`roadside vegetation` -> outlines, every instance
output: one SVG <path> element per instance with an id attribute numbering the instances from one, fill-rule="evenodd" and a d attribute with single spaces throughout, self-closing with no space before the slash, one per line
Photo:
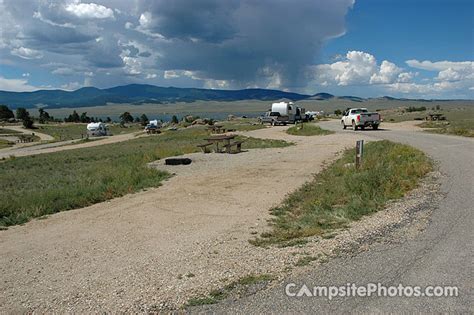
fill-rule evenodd
<path id="1" fill-rule="evenodd" d="M 269 274 L 263 274 L 259 275 L 252 275 L 246 276 L 227 285 L 221 289 L 211 291 L 207 296 L 194 298 L 190 299 L 185 306 L 188 307 L 203 305 L 215 304 L 224 299 L 228 297 L 231 292 L 236 291 L 240 291 L 240 292 L 248 290 L 250 286 L 268 283 L 276 278 Z"/>
<path id="2" fill-rule="evenodd" d="M 424 153 L 410 146 L 391 142 L 386 141 L 370 142 L 365 147 L 363 166 L 357 170 L 354 166 L 354 149 L 346 151 L 343 156 L 317 175 L 314 179 L 287 197 L 281 205 L 272 209 L 271 230 L 250 242 L 255 245 L 265 246 L 272 244 L 280 245 L 294 242 L 300 239 L 316 235 L 323 236 L 345 227 L 352 221 L 358 220 L 363 216 L 377 211 L 383 208 L 387 201 L 400 198 L 407 192 L 415 188 L 422 177 L 432 170 L 432 162 Z"/>
<path id="3" fill-rule="evenodd" d="M 204 138 L 209 135 L 203 126 L 172 131 L 168 131 L 160 135 L 134 139 L 129 141 L 94 147 L 23 157 L 13 158 L 0 162 L 0 201 L 0 226 L 7 226 L 24 223 L 30 219 L 58 212 L 82 207 L 138 191 L 145 188 L 159 186 L 162 180 L 168 177 L 166 173 L 147 167 L 147 163 L 164 158 L 199 151 L 196 145 L 204 142 Z M 283 141 L 246 138 L 242 148 L 271 147 L 283 147 L 291 144 Z"/>
<path id="4" fill-rule="evenodd" d="M 234 129 L 238 131 L 249 131 L 267 128 L 264 125 L 257 123 L 256 119 L 242 118 L 241 119 L 234 121 L 230 121 L 222 123 L 218 122 L 215 124 L 221 125 L 224 127 L 222 128 L 230 129 Z"/>
<path id="5" fill-rule="evenodd" d="M 0 128 L 0 135 L 15 135 L 21 133 L 18 131 L 5 128 Z"/>
<path id="6" fill-rule="evenodd" d="M 326 135 L 334 133 L 333 131 L 326 130 L 312 123 L 303 123 L 299 124 L 296 124 L 296 125 L 289 128 L 286 132 L 291 135 L 304 136 Z"/>
<path id="7" fill-rule="evenodd" d="M 474 107 L 447 108 L 437 105 L 437 106 L 430 108 L 421 107 L 416 110 L 401 109 L 395 109 L 385 110 L 381 112 L 385 122 L 398 122 L 414 120 L 420 121 L 419 127 L 424 128 L 428 128 L 427 132 L 443 134 L 447 134 L 470 137 L 474 137 Z M 441 114 L 446 120 L 434 121 L 429 121 L 425 120 L 426 117 L 434 113 Z M 423 108 L 426 110 L 420 111 L 418 110 Z"/>
<path id="8" fill-rule="evenodd" d="M 44 133 L 53 136 L 57 141 L 64 140 L 69 140 L 85 138 L 87 134 L 87 128 L 86 130 L 87 123 L 53 123 L 50 124 L 38 126 L 38 132 Z M 136 123 L 137 124 L 131 124 L 124 127 L 119 124 L 108 124 L 109 133 L 113 135 L 117 135 L 127 133 L 137 132 L 143 130 L 143 128 L 140 124 Z"/>
<path id="9" fill-rule="evenodd" d="M 451 122 L 435 121 L 429 121 L 421 123 L 418 127 L 425 128 L 430 128 L 424 131 L 434 133 L 443 134 L 447 134 L 461 136 L 470 137 L 474 137 L 474 127 L 470 124 L 474 123 L 474 118 L 472 122 L 462 121 Z"/>
<path id="10" fill-rule="evenodd" d="M 11 146 L 15 143 L 13 143 L 10 141 L 2 139 L 0 139 L 0 149 L 6 148 Z"/>

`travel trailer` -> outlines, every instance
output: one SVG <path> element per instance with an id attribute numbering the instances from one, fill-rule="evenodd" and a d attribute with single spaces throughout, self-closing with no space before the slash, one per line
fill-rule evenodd
<path id="1" fill-rule="evenodd" d="M 159 120 L 151 120 L 146 126 L 144 131 L 150 134 L 151 133 L 160 133 L 160 130 L 162 126 L 162 122 Z"/>
<path id="2" fill-rule="evenodd" d="M 271 113 L 279 113 L 280 118 L 281 117 L 285 117 L 286 121 L 286 123 L 294 123 L 300 121 L 307 121 L 308 117 L 305 113 L 306 110 L 297 106 L 292 102 L 279 102 L 277 103 L 273 103 L 271 109 Z"/>
<path id="3" fill-rule="evenodd" d="M 87 126 L 87 132 L 89 136 L 107 136 L 108 134 L 107 128 L 106 124 L 102 123 L 103 122 L 99 122 L 97 123 L 89 123 Z"/>

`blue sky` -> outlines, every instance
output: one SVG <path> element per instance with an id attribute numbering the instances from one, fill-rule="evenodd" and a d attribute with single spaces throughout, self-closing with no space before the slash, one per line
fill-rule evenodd
<path id="1" fill-rule="evenodd" d="M 329 42 L 324 51 L 326 56 L 350 50 L 360 50 L 365 51 L 400 64 L 409 59 L 432 60 L 444 60 L 459 61 L 472 60 L 474 52 L 474 2 L 465 0 L 453 0 L 449 1 L 433 0 L 358 0 L 353 9 L 349 11 L 346 20 L 346 35 Z"/>
<path id="2" fill-rule="evenodd" d="M 260 87 L 287 90 L 311 94 L 320 92 L 371 97 L 386 95 L 419 98 L 474 98 L 474 21 L 474 2 L 465 0 L 355 0 L 262 0 L 257 2 L 248 0 L 156 1 L 134 0 L 71 0 L 33 1 L 0 0 L 0 90 L 27 91 L 56 88 L 71 90 L 86 86 L 107 87 L 135 83 L 169 86 L 232 89 Z"/>

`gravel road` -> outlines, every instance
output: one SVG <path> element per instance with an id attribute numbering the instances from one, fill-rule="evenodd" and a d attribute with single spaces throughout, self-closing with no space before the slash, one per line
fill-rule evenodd
<path id="1" fill-rule="evenodd" d="M 24 134 L 28 134 L 29 135 L 33 133 L 40 138 L 41 141 L 50 141 L 54 140 L 54 137 L 50 136 L 50 135 L 39 132 L 37 132 L 34 130 L 30 130 L 26 129 L 21 126 L 13 126 L 9 125 L 4 128 L 20 132 Z"/>
<path id="2" fill-rule="evenodd" d="M 438 162 L 442 173 L 441 186 L 442 199 L 433 210 L 429 223 L 425 230 L 414 237 L 400 242 L 383 242 L 351 257 L 341 257 L 298 276 L 291 276 L 272 288 L 241 299 L 229 300 L 215 306 L 192 309 L 197 312 L 236 313 L 244 314 L 251 313 L 394 313 L 473 313 L 473 288 L 474 230 L 472 226 L 474 222 L 474 139 L 452 136 L 429 134 L 408 129 L 396 124 L 383 124 L 384 130 L 376 131 L 342 131 L 337 121 L 320 123 L 322 127 L 334 130 L 347 137 L 356 136 L 371 139 L 385 139 L 405 143 L 421 149 Z M 287 283 L 296 283 L 299 288 L 303 283 L 310 287 L 327 285 L 338 286 L 354 283 L 365 286 L 369 283 L 381 283 L 386 286 L 409 285 L 423 286 L 440 285 L 458 286 L 459 290 L 459 297 L 437 298 L 362 297 L 338 298 L 331 300 L 319 297 L 288 297 L 284 292 Z M 408 126 L 413 123 L 404 123 Z"/>

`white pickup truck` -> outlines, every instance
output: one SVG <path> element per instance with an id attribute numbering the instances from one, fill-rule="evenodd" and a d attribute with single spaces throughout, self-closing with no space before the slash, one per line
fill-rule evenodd
<path id="1" fill-rule="evenodd" d="M 345 111 L 341 119 L 341 124 L 345 130 L 347 126 L 351 126 L 353 130 L 357 130 L 359 128 L 363 130 L 366 127 L 371 127 L 375 130 L 377 130 L 380 124 L 381 120 L 379 113 L 374 112 L 370 112 L 365 108 L 353 108 Z"/>

